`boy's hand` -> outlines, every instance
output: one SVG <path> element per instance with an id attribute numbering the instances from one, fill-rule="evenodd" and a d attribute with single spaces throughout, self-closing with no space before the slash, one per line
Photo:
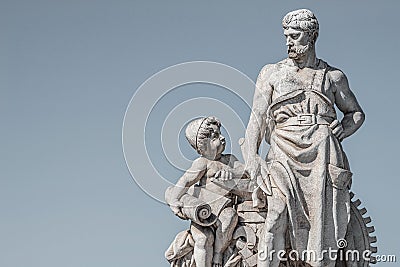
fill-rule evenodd
<path id="1" fill-rule="evenodd" d="M 181 208 L 183 207 L 183 203 L 180 201 L 174 201 L 174 202 L 170 204 L 170 207 L 174 214 L 180 218 L 184 220 L 186 220 L 188 219 L 182 212 Z"/>
<path id="2" fill-rule="evenodd" d="M 214 176 L 216 178 L 220 178 L 222 180 L 229 180 L 233 178 L 233 176 L 231 172 L 227 170 L 219 170 L 219 172 L 218 170 Z"/>

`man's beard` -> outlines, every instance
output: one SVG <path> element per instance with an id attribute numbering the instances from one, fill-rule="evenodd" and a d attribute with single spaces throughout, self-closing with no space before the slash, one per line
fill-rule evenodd
<path id="1" fill-rule="evenodd" d="M 307 43 L 307 45 L 303 45 L 293 46 L 289 48 L 288 49 L 288 57 L 291 59 L 298 59 L 304 56 L 312 47 L 311 43 Z"/>

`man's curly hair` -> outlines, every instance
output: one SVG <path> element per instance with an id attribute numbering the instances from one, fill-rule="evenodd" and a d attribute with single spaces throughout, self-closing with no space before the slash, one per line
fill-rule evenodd
<path id="1" fill-rule="evenodd" d="M 319 31 L 319 24 L 317 19 L 315 15 L 310 10 L 306 9 L 299 9 L 301 10 L 297 10 L 287 13 L 289 14 L 286 14 L 282 21 L 282 25 L 284 29 L 288 29 L 291 28 L 299 30 L 310 33 L 313 37 L 314 33 L 317 38 Z"/>

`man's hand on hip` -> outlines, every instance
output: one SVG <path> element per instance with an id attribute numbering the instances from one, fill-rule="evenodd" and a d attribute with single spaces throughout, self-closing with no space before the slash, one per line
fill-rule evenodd
<path id="1" fill-rule="evenodd" d="M 345 136 L 344 129 L 342 125 L 338 120 L 334 120 L 329 126 L 331 129 L 333 134 L 337 137 L 339 141 L 341 141 L 343 140 Z"/>

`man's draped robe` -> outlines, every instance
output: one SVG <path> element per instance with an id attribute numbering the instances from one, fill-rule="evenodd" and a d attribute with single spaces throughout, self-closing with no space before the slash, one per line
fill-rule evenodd
<path id="1" fill-rule="evenodd" d="M 329 123 L 337 119 L 333 103 L 323 92 L 328 65 L 321 60 L 310 85 L 302 87 L 280 96 L 273 101 L 269 107 L 268 112 L 267 140 L 271 145 L 266 160 L 269 166 L 270 175 L 273 182 L 285 196 L 288 212 L 290 237 L 292 248 L 301 254 L 305 249 L 316 254 L 316 260 L 307 261 L 314 266 L 322 266 L 322 250 L 337 249 L 337 240 L 345 238 L 350 211 L 350 199 L 348 187 L 351 180 L 351 175 L 347 159 L 339 141 L 333 134 L 329 126 L 325 124 L 295 125 L 280 127 L 288 118 L 312 114 L 323 119 Z"/>

